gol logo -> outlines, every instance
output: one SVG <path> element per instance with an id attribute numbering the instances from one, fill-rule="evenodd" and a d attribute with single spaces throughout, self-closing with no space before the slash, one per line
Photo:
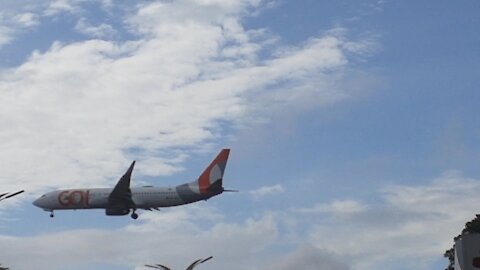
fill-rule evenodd
<path id="1" fill-rule="evenodd" d="M 65 191 L 62 191 L 58 196 L 58 200 L 60 204 L 64 206 L 71 207 L 88 206 L 89 204 L 89 190 L 84 191 L 80 190 L 69 190 Z"/>

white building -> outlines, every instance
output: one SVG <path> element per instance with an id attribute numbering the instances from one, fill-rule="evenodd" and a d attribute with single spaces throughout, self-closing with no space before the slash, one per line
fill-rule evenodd
<path id="1" fill-rule="evenodd" d="M 455 246 L 455 263 L 454 270 L 480 270 L 480 234 L 476 233 L 469 234 L 464 234 L 456 241 Z"/>

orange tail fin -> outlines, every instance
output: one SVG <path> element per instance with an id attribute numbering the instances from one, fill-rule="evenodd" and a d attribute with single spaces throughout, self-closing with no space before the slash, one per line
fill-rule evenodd
<path id="1" fill-rule="evenodd" d="M 217 156 L 204 171 L 200 176 L 198 180 L 199 189 L 201 194 L 207 193 L 209 189 L 213 187 L 221 189 L 223 185 L 223 176 L 229 155 L 230 149 L 222 149 L 220 153 Z"/>

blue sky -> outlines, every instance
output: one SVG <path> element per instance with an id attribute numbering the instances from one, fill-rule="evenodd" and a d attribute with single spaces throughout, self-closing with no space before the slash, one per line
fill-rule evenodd
<path id="1" fill-rule="evenodd" d="M 15 269 L 144 269 L 145 263 L 162 263 L 179 270 L 198 258 L 215 257 L 202 267 L 212 269 L 310 269 L 345 270 L 382 269 L 440 269 L 448 264 L 442 253 L 453 245 L 453 238 L 478 211 L 480 184 L 480 123 L 477 119 L 480 78 L 479 1 L 402 1 L 374 0 L 336 1 L 231 0 L 131 1 L 98 1 L 68 0 L 46 1 L 21 0 L 0 2 L 0 158 L 3 165 L 0 187 L 3 191 L 27 190 L 23 195 L 0 203 L 0 263 Z M 223 146 L 232 149 L 225 177 L 225 186 L 242 192 L 222 195 L 205 202 L 140 215 L 136 222 L 126 217 L 106 217 L 102 211 L 57 212 L 55 219 L 30 204 L 37 196 L 52 189 L 74 187 L 105 187 L 114 185 L 133 159 L 137 160 L 133 184 L 175 185 L 194 180 Z"/>

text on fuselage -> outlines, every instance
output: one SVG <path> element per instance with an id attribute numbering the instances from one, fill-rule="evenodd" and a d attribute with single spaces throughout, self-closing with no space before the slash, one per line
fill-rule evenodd
<path id="1" fill-rule="evenodd" d="M 62 205 L 66 207 L 84 207 L 89 206 L 89 190 L 67 190 L 59 193 L 58 198 L 58 202 Z"/>

